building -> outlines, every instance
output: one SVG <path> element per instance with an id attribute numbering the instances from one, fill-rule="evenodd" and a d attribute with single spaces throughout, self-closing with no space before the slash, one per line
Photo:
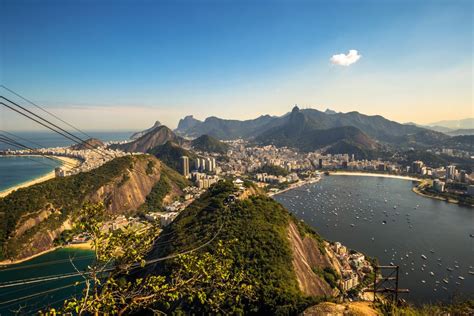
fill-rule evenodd
<path id="1" fill-rule="evenodd" d="M 454 165 L 450 165 L 446 167 L 446 180 L 454 180 L 456 175 L 456 166 Z"/>
<path id="2" fill-rule="evenodd" d="M 359 284 L 359 280 L 357 274 L 352 272 L 351 272 L 344 275 L 340 282 L 340 286 L 343 291 L 348 291 L 353 288 Z"/>
<path id="3" fill-rule="evenodd" d="M 470 196 L 474 196 L 474 185 L 470 185 L 467 187 L 467 191 L 466 193 Z"/>
<path id="4" fill-rule="evenodd" d="M 422 169 L 424 165 L 425 164 L 421 161 L 414 161 L 411 166 L 411 173 L 418 174 L 422 174 Z"/>
<path id="5" fill-rule="evenodd" d="M 182 174 L 187 178 L 189 175 L 189 158 L 187 156 L 183 156 L 181 157 L 182 167 Z"/>
<path id="6" fill-rule="evenodd" d="M 58 167 L 56 168 L 55 169 L 55 177 L 65 177 L 67 174 L 65 170 L 62 168 Z"/>
<path id="7" fill-rule="evenodd" d="M 322 169 L 323 167 L 323 159 L 321 158 L 319 158 L 318 165 L 319 169 Z"/>
<path id="8" fill-rule="evenodd" d="M 440 179 L 435 179 L 433 182 L 433 189 L 437 191 L 438 192 L 444 192 L 445 190 L 445 183 L 439 180 Z"/>

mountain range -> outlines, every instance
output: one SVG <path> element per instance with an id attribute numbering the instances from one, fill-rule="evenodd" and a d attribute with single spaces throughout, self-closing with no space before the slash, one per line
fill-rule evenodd
<path id="1" fill-rule="evenodd" d="M 131 152 L 146 152 L 157 146 L 163 145 L 168 142 L 202 151 L 222 153 L 227 150 L 225 144 L 217 140 L 245 139 L 259 145 L 266 145 L 270 144 L 294 148 L 304 151 L 313 151 L 318 150 L 324 153 L 344 153 L 353 154 L 359 159 L 378 158 L 396 150 L 423 149 L 431 148 L 436 145 L 449 146 L 453 145 L 457 149 L 470 150 L 472 137 L 457 136 L 453 137 L 441 132 L 413 124 L 403 124 L 389 120 L 379 115 L 370 116 L 354 111 L 346 113 L 338 112 L 329 109 L 323 112 L 315 109 L 301 109 L 297 105 L 291 111 L 281 116 L 263 115 L 257 118 L 249 120 L 231 120 L 214 117 L 209 117 L 201 121 L 190 115 L 180 120 L 177 128 L 173 131 L 162 125 L 155 126 L 142 132 L 136 134 L 141 136 L 128 143 L 114 146 L 123 150 Z M 186 140 L 194 137 L 193 141 Z"/>
<path id="2" fill-rule="evenodd" d="M 336 112 L 328 109 L 324 112 L 314 109 L 299 109 L 296 105 L 292 111 L 281 116 L 264 115 L 255 119 L 239 121 L 210 117 L 202 121 L 196 119 L 192 116 L 187 116 L 180 121 L 175 132 L 179 135 L 190 137 L 198 137 L 202 135 L 208 135 L 220 139 L 233 139 L 242 138 L 261 144 L 272 144 L 297 148 L 304 151 L 311 151 L 319 149 L 328 153 L 343 152 L 358 154 L 362 158 L 370 157 L 373 153 L 393 149 L 424 148 L 449 141 L 450 136 L 433 130 L 411 124 L 403 124 L 389 120 L 379 115 L 370 116 L 354 111 L 346 113 Z"/>

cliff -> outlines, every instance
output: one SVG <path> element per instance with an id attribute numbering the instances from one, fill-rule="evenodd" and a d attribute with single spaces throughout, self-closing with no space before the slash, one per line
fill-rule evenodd
<path id="1" fill-rule="evenodd" d="M 69 229 L 76 219 L 76 215 L 84 203 L 103 201 L 110 216 L 121 214 L 130 214 L 136 211 L 145 201 L 150 192 L 157 186 L 164 170 L 168 173 L 172 172 L 157 159 L 149 155 L 119 157 L 92 171 L 64 178 L 57 178 L 26 188 L 18 190 L 0 200 L 0 240 L 1 246 L 0 259 L 18 259 L 25 258 L 49 249 L 53 247 L 53 242 L 65 229 Z M 170 190 L 176 186 L 174 185 L 166 189 Z M 180 176 L 173 174 L 171 178 Z"/>

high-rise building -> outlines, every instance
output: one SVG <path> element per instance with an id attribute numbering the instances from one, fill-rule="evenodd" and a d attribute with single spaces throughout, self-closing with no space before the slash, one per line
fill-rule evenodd
<path id="1" fill-rule="evenodd" d="M 319 164 L 318 168 L 319 166 L 319 169 L 322 169 L 323 167 L 323 159 L 321 158 L 320 157 L 318 162 Z"/>
<path id="2" fill-rule="evenodd" d="M 195 170 L 199 170 L 197 171 L 201 170 L 201 161 L 199 157 L 197 157 L 194 162 L 194 163 Z"/>
<path id="3" fill-rule="evenodd" d="M 454 165 L 450 165 L 446 167 L 446 180 L 451 180 L 455 179 L 456 173 L 456 166 Z"/>
<path id="4" fill-rule="evenodd" d="M 188 177 L 189 173 L 189 158 L 187 156 L 183 156 L 181 157 L 182 167 L 182 174 L 186 177 Z"/>
<path id="5" fill-rule="evenodd" d="M 421 174 L 422 172 L 422 168 L 424 165 L 425 164 L 421 161 L 413 161 L 411 168 L 411 173 L 417 174 Z"/>

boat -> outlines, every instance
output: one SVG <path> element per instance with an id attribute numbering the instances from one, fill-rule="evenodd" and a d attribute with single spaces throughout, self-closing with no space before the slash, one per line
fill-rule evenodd
<path id="1" fill-rule="evenodd" d="M 434 273 L 432 272 L 429 273 L 431 274 L 429 275 L 434 276 Z"/>
<path id="2" fill-rule="evenodd" d="M 422 259 L 427 260 L 427 258 L 423 253 L 421 256 Z"/>
<path id="3" fill-rule="evenodd" d="M 462 280 L 466 279 L 464 277 L 460 276 L 458 276 L 458 279 Z"/>
<path id="4" fill-rule="evenodd" d="M 474 275 L 474 271 L 468 271 L 469 274 Z"/>
<path id="5" fill-rule="evenodd" d="M 446 284 L 447 284 L 450 282 L 446 279 L 441 280 Z"/>
<path id="6" fill-rule="evenodd" d="M 453 271 L 455 269 L 448 267 L 447 270 L 449 271 Z"/>

